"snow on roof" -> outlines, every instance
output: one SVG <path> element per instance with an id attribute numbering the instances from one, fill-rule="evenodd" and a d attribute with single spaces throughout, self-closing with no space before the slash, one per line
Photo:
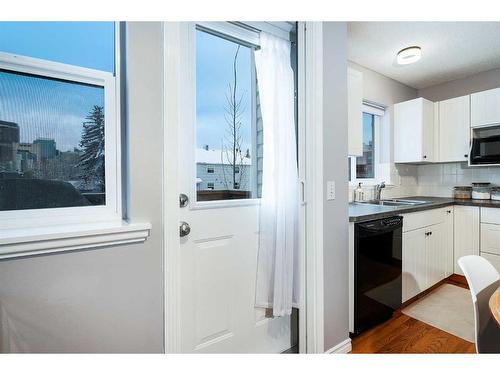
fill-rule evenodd
<path id="1" fill-rule="evenodd" d="M 232 158 L 232 151 L 229 156 L 226 153 L 222 154 L 220 150 L 208 150 L 201 148 L 196 148 L 196 163 L 211 164 L 227 164 L 225 165 L 231 164 L 227 160 Z M 251 165 L 251 158 L 244 157 L 242 160 L 237 156 L 237 165 Z"/>

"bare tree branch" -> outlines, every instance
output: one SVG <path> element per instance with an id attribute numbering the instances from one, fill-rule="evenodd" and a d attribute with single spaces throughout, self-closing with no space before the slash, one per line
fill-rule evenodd
<path id="1" fill-rule="evenodd" d="M 228 91 L 225 95 L 226 99 L 224 119 L 227 124 L 226 135 L 224 138 L 224 143 L 221 149 L 221 161 L 223 164 L 223 172 L 226 188 L 237 189 L 244 188 L 241 184 L 243 180 L 246 154 L 243 153 L 242 146 L 243 138 L 241 132 L 243 124 L 242 120 L 246 109 L 246 105 L 243 94 L 238 95 L 237 65 L 237 61 L 240 49 L 238 44 L 233 60 L 233 81 L 228 84 Z M 226 171 L 226 165 L 229 165 L 230 181 L 227 180 Z"/>

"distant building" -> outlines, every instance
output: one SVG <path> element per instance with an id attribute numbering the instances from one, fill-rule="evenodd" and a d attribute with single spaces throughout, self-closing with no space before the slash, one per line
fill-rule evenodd
<path id="1" fill-rule="evenodd" d="M 35 167 L 37 159 L 36 155 L 26 150 L 17 149 L 16 160 L 16 168 L 15 168 L 17 172 L 22 173 L 29 171 L 32 171 Z"/>
<path id="2" fill-rule="evenodd" d="M 251 159 L 248 153 L 242 159 L 237 161 L 236 166 L 237 181 L 239 185 L 233 187 L 232 180 L 233 167 L 227 160 L 227 156 L 220 150 L 210 150 L 206 147 L 196 149 L 196 164 L 197 190 L 237 190 L 248 191 L 252 190 L 251 181 Z"/>
<path id="3" fill-rule="evenodd" d="M 16 160 L 16 156 L 17 150 L 20 140 L 20 132 L 18 124 L 11 122 L 4 121 L 0 120 L 0 168 L 3 170 L 11 170 L 13 167 Z"/>
<path id="4" fill-rule="evenodd" d="M 44 138 L 37 138 L 33 143 L 33 149 L 39 160 L 45 160 L 54 158 L 57 154 L 56 143 L 54 139 Z"/>
<path id="5" fill-rule="evenodd" d="M 29 143 L 20 143 L 17 150 L 16 159 L 16 171 L 20 173 L 24 173 L 30 171 L 31 171 L 35 168 L 37 160 L 37 155 L 33 151 L 33 144 Z"/>
<path id="6" fill-rule="evenodd" d="M 19 145 L 19 126 L 14 122 L 4 121 L 0 120 L 0 172 L 14 172 L 16 165 L 16 158 L 17 148 Z"/>

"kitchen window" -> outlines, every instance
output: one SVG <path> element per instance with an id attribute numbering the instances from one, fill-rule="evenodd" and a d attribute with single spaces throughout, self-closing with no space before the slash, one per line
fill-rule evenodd
<path id="1" fill-rule="evenodd" d="M 360 182 L 364 184 L 371 185 L 376 184 L 386 177 L 382 176 L 380 165 L 381 165 L 382 143 L 382 121 L 385 111 L 378 106 L 363 104 L 363 121 L 362 125 L 363 133 L 363 155 L 356 157 L 349 157 L 349 180 L 352 184 L 356 184 Z"/>
<path id="2" fill-rule="evenodd" d="M 121 220 L 119 114 L 115 42 L 119 28 L 112 22 L 1 22 L 0 27 L 0 223 L 15 227 L 31 223 L 77 223 L 110 220 Z"/>

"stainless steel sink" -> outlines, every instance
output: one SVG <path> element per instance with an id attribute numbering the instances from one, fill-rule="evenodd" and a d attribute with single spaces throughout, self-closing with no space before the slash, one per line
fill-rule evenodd
<path id="1" fill-rule="evenodd" d="M 414 206 L 428 203 L 430 202 L 418 200 L 400 199 L 385 199 L 383 200 L 375 200 L 364 202 L 360 202 L 362 203 L 379 205 L 386 206 Z"/>

